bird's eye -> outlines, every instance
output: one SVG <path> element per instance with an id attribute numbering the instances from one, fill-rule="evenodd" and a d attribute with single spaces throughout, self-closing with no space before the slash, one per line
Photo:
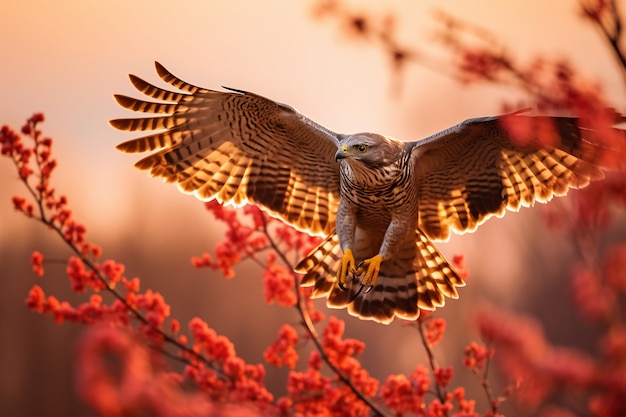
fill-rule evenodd
<path id="1" fill-rule="evenodd" d="M 358 144 L 357 148 L 359 152 L 363 153 L 367 151 L 367 145 L 363 144 L 359 145 Z"/>

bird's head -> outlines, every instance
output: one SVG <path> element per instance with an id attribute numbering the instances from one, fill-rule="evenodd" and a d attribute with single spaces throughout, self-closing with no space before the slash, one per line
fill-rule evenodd
<path id="1" fill-rule="evenodd" d="M 373 133 L 361 133 L 350 135 L 340 135 L 340 139 L 339 148 L 335 155 L 335 161 L 345 160 L 349 163 L 356 161 L 371 167 L 378 167 L 390 164 L 394 162 L 400 157 L 402 149 L 402 142 L 397 140 Z"/>

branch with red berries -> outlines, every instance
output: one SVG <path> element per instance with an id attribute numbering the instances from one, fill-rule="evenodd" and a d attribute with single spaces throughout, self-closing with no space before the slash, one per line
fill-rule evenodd
<path id="1" fill-rule="evenodd" d="M 402 415 L 409 413 L 438 416 L 476 416 L 475 401 L 466 399 L 463 386 L 448 391 L 454 372 L 452 367 L 438 367 L 433 347 L 443 336 L 446 321 L 424 313 L 417 325 L 427 352 L 430 369 L 419 364 L 410 375 L 390 375 L 383 383 L 372 377 L 357 357 L 366 349 L 363 341 L 345 337 L 345 322 L 334 317 L 325 318 L 313 305 L 309 289 L 299 288 L 299 276 L 293 272 L 293 265 L 317 243 L 318 239 L 296 231 L 251 206 L 243 208 L 243 216 L 214 202 L 207 203 L 207 210 L 228 226 L 224 240 L 215 247 L 215 258 L 206 253 L 191 259 L 195 266 L 212 268 L 228 278 L 234 278 L 233 265 L 248 260 L 260 266 L 266 303 L 297 309 L 301 330 L 285 322 L 279 330 L 277 340 L 264 351 L 264 358 L 269 365 L 289 367 L 286 396 L 276 398 L 264 385 L 265 369 L 262 364 L 248 364 L 237 355 L 234 344 L 198 317 L 189 322 L 190 337 L 182 334 L 179 321 L 171 317 L 170 307 L 163 296 L 150 290 L 140 292 L 140 278 L 126 279 L 123 265 L 112 260 L 102 260 L 102 249 L 86 239 L 87 228 L 74 219 L 66 197 L 57 194 L 50 179 L 57 162 L 52 157 L 52 139 L 43 137 L 39 129 L 44 115 L 37 114 L 30 118 L 19 134 L 5 125 L 0 132 L 1 154 L 12 161 L 30 197 L 13 197 L 13 205 L 17 211 L 43 224 L 60 238 L 71 251 L 65 269 L 73 292 L 89 294 L 86 301 L 76 306 L 45 293 L 40 285 L 33 286 L 26 300 L 27 306 L 36 313 L 51 315 L 57 323 L 74 322 L 88 325 L 77 355 L 81 398 L 102 415 L 150 413 L 157 409 L 164 415 L 205 415 L 216 410 L 242 410 L 252 415 L 328 414 L 333 415 Z M 34 273 L 39 276 L 49 275 L 46 257 L 38 251 L 30 258 Z M 163 356 L 185 365 L 182 372 L 175 372 L 162 361 Z M 191 392 L 181 387 L 184 380 L 195 382 L 196 390 Z M 311 342 L 305 364 L 299 362 L 307 342 Z M 111 357 L 115 357 L 119 369 L 111 368 Z M 106 304 L 103 292 L 112 295 L 112 301 Z M 492 405 L 486 415 L 495 415 L 497 407 Z M 315 326 L 325 321 L 319 333 Z"/>
<path id="2" fill-rule="evenodd" d="M 383 14 L 364 11 L 339 0 L 317 0 L 313 9 L 314 18 L 339 22 L 339 31 L 356 41 L 369 43 L 380 49 L 392 64 L 392 71 L 397 75 L 409 64 L 415 64 L 448 76 L 465 84 L 487 83 L 516 88 L 526 96 L 523 102 L 505 103 L 506 110 L 532 107 L 541 112 L 554 111 L 573 111 L 578 116 L 586 116 L 585 111 L 596 106 L 600 97 L 599 87 L 589 79 L 576 72 L 567 60 L 538 57 L 526 63 L 522 62 L 510 52 L 509 48 L 498 40 L 498 36 L 479 26 L 439 9 L 434 15 L 440 25 L 432 35 L 449 54 L 448 62 L 433 58 L 428 51 L 402 41 L 397 34 L 397 17 L 391 12 Z M 615 0 L 580 0 L 581 15 L 599 29 L 616 57 L 626 80 L 626 58 L 622 46 L 622 20 Z"/>
<path id="3" fill-rule="evenodd" d="M 51 182 L 51 176 L 57 163 L 52 157 L 52 139 L 42 136 L 39 126 L 45 117 L 39 113 L 32 116 L 21 130 L 22 135 L 4 125 L 0 131 L 1 154 L 11 160 L 30 197 L 15 196 L 12 200 L 15 210 L 42 223 L 59 236 L 73 254 L 67 259 L 66 272 L 73 290 L 78 293 L 91 292 L 88 301 L 75 306 L 52 295 L 47 296 L 40 285 L 32 286 L 25 304 L 36 313 L 51 315 L 58 324 L 67 321 L 91 325 L 95 329 L 88 332 L 82 345 L 87 350 L 79 355 L 79 378 L 93 383 L 80 385 L 82 398 L 104 415 L 127 413 L 138 413 L 142 410 L 151 410 L 165 398 L 154 394 L 155 390 L 168 391 L 169 395 L 179 401 L 191 400 L 199 409 L 207 410 L 211 403 L 205 397 L 187 395 L 179 385 L 182 377 L 195 381 L 201 391 L 210 392 L 212 398 L 224 398 L 233 403 L 250 401 L 270 407 L 272 397 L 263 386 L 264 371 L 260 366 L 247 364 L 237 356 L 231 341 L 217 333 L 198 317 L 189 322 L 192 344 L 185 335 L 180 335 L 180 322 L 170 318 L 170 308 L 163 296 L 150 290 L 140 292 L 140 278 L 127 279 L 124 275 L 124 266 L 112 260 L 101 261 L 102 251 L 100 247 L 86 240 L 86 227 L 74 219 L 65 196 L 58 195 Z M 171 373 L 165 371 L 149 350 L 157 351 L 186 365 L 183 375 L 173 378 Z M 120 381 L 113 377 L 117 372 L 104 366 L 103 359 L 106 354 L 120 358 L 123 377 Z M 31 258 L 33 270 L 37 276 L 44 276 L 45 257 L 36 251 Z M 113 302 L 106 304 L 102 295 L 103 291 L 113 296 Z M 164 410 L 172 410 L 175 405 L 172 401 Z M 133 395 L 124 394 L 131 388 Z"/>

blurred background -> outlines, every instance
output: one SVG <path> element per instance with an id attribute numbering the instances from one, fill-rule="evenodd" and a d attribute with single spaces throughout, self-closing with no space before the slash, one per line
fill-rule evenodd
<path id="1" fill-rule="evenodd" d="M 138 156 L 119 154 L 113 147 L 132 136 L 110 129 L 107 120 L 129 115 L 113 101 L 112 93 L 136 94 L 126 75 L 130 72 L 157 84 L 153 61 L 157 60 L 182 79 L 211 89 L 226 86 L 252 91 L 289 104 L 320 123 L 338 132 L 374 131 L 406 140 L 416 140 L 470 117 L 499 114 L 504 100 L 514 101 L 513 92 L 489 86 L 466 87 L 445 74 L 420 65 L 407 64 L 399 78 L 379 48 L 350 38 L 337 21 L 314 18 L 315 1 L 127 1 L 87 2 L 75 0 L 39 1 L 27 0 L 0 4 L 1 101 L 0 122 L 18 130 L 33 112 L 45 112 L 44 135 L 54 138 L 54 154 L 60 164 L 52 179 L 59 193 L 67 195 L 76 218 L 88 226 L 88 239 L 104 248 L 103 257 L 126 264 L 126 277 L 140 276 L 143 285 L 163 294 L 182 323 L 197 315 L 235 342 L 240 356 L 252 363 L 262 362 L 263 349 L 273 342 L 282 323 L 297 321 L 295 311 L 264 304 L 260 271 L 250 264 L 239 267 L 237 278 L 227 281 L 218 274 L 192 267 L 189 257 L 208 251 L 222 238 L 223 229 L 215 224 L 200 202 L 132 167 Z M 0 415 L 32 416 L 83 415 L 90 411 L 75 397 L 72 353 L 83 327 L 71 324 L 56 325 L 51 318 L 29 312 L 23 302 L 32 284 L 40 284 L 47 293 L 77 302 L 87 298 L 71 293 L 62 263 L 45 265 L 46 275 L 40 279 L 31 272 L 30 255 L 36 249 L 48 259 L 66 259 L 69 250 L 42 226 L 13 211 L 11 196 L 26 194 L 9 160 L 0 159 Z M 446 255 L 465 254 L 471 277 L 459 300 L 450 302 L 438 314 L 448 319 L 449 332 L 437 352 L 442 363 L 457 364 L 463 347 L 478 336 L 469 327 L 472 309 L 485 302 L 533 314 L 546 326 L 552 343 L 585 345 L 580 328 L 567 328 L 569 295 L 562 289 L 575 252 L 564 237 L 546 230 L 539 207 L 490 221 L 472 235 L 457 236 L 439 246 Z M 581 20 L 577 1 L 508 2 L 485 0 L 374 1 L 344 2 L 357 10 L 395 14 L 398 38 L 440 59 L 446 54 L 432 36 L 438 25 L 433 12 L 441 10 L 486 28 L 522 59 L 539 55 L 567 59 L 580 72 L 597 81 L 612 104 L 624 112 L 624 85 L 611 54 L 595 28 Z M 375 377 L 383 378 L 390 373 L 409 372 L 424 358 L 417 332 L 395 321 L 390 327 L 359 321 L 340 311 L 328 311 L 321 301 L 319 307 L 346 320 L 346 336 L 361 338 L 368 344 L 361 361 Z M 279 395 L 284 393 L 286 371 L 268 367 L 267 384 Z"/>

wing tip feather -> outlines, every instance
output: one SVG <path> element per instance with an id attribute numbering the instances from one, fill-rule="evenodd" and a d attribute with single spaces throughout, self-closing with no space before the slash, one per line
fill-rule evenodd
<path id="1" fill-rule="evenodd" d="M 115 94 L 113 95 L 115 102 L 116 100 L 117 104 L 126 109 L 132 110 L 134 109 L 134 105 L 136 101 L 134 98 L 121 94 Z"/>
<path id="2" fill-rule="evenodd" d="M 173 74 L 168 70 L 159 62 L 158 61 L 154 61 L 155 68 L 157 73 L 162 79 L 165 77 L 173 76 Z"/>
<path id="3" fill-rule="evenodd" d="M 138 148 L 133 144 L 134 139 L 132 140 L 126 141 L 116 145 L 115 149 L 124 153 L 133 153 L 138 152 L 134 149 Z M 111 123 L 111 122 L 112 121 L 108 122 Z"/>
<path id="4" fill-rule="evenodd" d="M 120 119 L 112 119 L 108 122 L 110 126 L 118 130 L 120 130 L 124 131 L 129 130 L 128 127 L 129 126 L 128 119 L 122 118 L 118 118 Z M 118 145 L 119 146 L 123 144 Z"/>
<path id="5" fill-rule="evenodd" d="M 148 83 L 140 77 L 133 74 L 129 74 L 128 76 L 131 83 L 135 88 L 141 92 L 143 92 L 145 88 L 145 87 Z"/>

